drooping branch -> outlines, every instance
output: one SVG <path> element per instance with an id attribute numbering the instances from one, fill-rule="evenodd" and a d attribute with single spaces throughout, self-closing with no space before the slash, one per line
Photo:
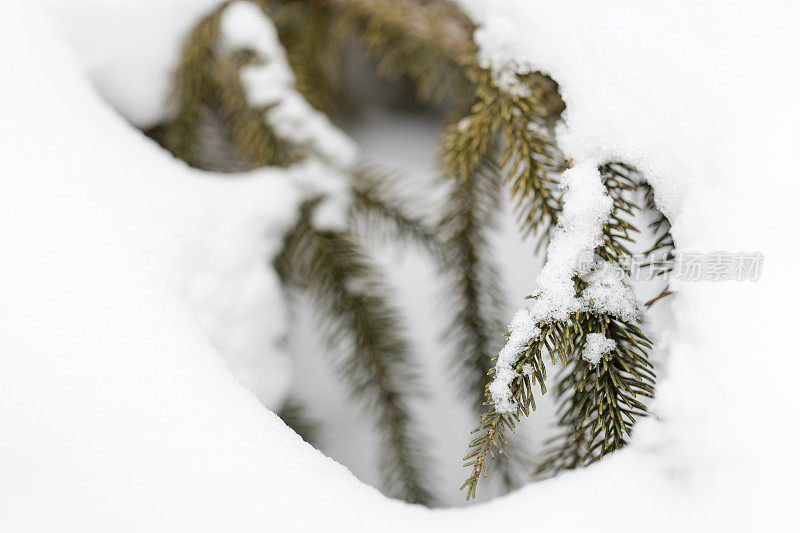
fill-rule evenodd
<path id="1" fill-rule="evenodd" d="M 314 299 L 317 317 L 332 348 L 344 351 L 344 355 L 337 360 L 335 366 L 341 377 L 348 384 L 351 397 L 364 409 L 375 416 L 378 431 L 381 436 L 380 458 L 384 489 L 392 496 L 411 502 L 432 505 L 434 499 L 426 483 L 429 468 L 424 446 L 413 427 L 408 398 L 421 394 L 410 359 L 410 350 L 404 336 L 399 314 L 388 298 L 389 291 L 378 272 L 358 246 L 347 234 L 314 228 L 310 221 L 317 202 L 309 202 L 304 206 L 298 223 L 287 234 L 282 252 L 275 260 L 275 266 L 284 282 L 303 290 Z"/>
<path id="2" fill-rule="evenodd" d="M 595 172 L 584 163 L 582 171 L 570 171 L 564 203 L 554 237 L 548 249 L 548 262 L 538 277 L 532 305 L 518 313 L 510 327 L 509 340 L 497 359 L 487 397 L 490 407 L 476 431 L 480 435 L 471 442 L 466 462 L 472 473 L 462 487 L 467 489 L 467 498 L 474 497 L 480 475 L 485 472 L 487 459 L 505 451 L 505 430 L 513 430 L 518 419 L 535 409 L 534 386 L 538 383 L 542 394 L 546 393 L 546 373 L 543 355 L 548 354 L 554 366 L 557 356 L 564 370 L 556 388 L 562 432 L 550 442 L 544 461 L 537 467 L 537 473 L 553 473 L 593 462 L 625 445 L 636 419 L 647 414 L 642 398 L 653 397 L 655 376 L 647 356 L 651 345 L 638 326 L 638 312 L 632 291 L 623 279 L 632 254 L 627 245 L 638 231 L 632 223 L 637 207 L 630 198 L 637 188 L 634 169 L 622 164 L 601 165 Z M 579 272 L 579 262 L 584 251 L 593 251 L 599 262 L 588 272 Z"/>

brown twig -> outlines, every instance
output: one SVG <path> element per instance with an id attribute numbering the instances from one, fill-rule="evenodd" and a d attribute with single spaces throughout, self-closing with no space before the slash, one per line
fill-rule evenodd
<path id="1" fill-rule="evenodd" d="M 654 298 L 645 303 L 644 306 L 649 308 L 650 307 L 655 303 L 661 299 L 673 294 L 673 292 L 665 289 L 663 292 Z"/>

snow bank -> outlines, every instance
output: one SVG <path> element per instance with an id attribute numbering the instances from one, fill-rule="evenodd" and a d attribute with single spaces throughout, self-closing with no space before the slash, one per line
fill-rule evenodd
<path id="1" fill-rule="evenodd" d="M 182 39 L 200 18 L 221 3 L 217 0 L 39 0 L 48 7 L 53 20 L 57 23 L 55 28 L 72 46 L 82 67 L 90 76 L 94 85 L 107 101 L 137 126 L 144 128 L 155 126 L 168 114 L 167 100 L 173 71 L 180 55 Z"/>
<path id="2" fill-rule="evenodd" d="M 99 99 L 42 14 L 22 3 L 0 3 L 0 69 L 4 72 L 0 164 L 4 194 L 0 198 L 0 245 L 4 251 L 0 273 L 0 531 L 249 531 L 277 523 L 323 526 L 334 512 L 356 512 L 362 501 L 381 500 L 378 491 L 358 483 L 348 472 L 305 444 L 242 385 L 251 385 L 251 372 L 259 373 L 257 394 L 266 404 L 277 408 L 285 393 L 289 369 L 274 343 L 283 333 L 282 304 L 273 274 L 265 266 L 301 200 L 313 192 L 306 176 L 320 172 L 311 164 L 284 171 L 267 170 L 237 175 L 213 175 L 189 169 L 127 124 Z M 303 512 L 308 497 L 329 510 L 315 517 Z M 329 487 L 341 484 L 351 487 L 338 497 Z"/>
<path id="3" fill-rule="evenodd" d="M 28 2 L 0 2 L 0 57 L 2 116 L 0 123 L 0 247 L 4 255 L 0 265 L 0 530 L 9 531 L 252 531 L 264 529 L 418 531 L 507 529 L 533 520 L 538 531 L 649 531 L 791 531 L 797 529 L 794 389 L 799 368 L 787 336 L 795 328 L 785 307 L 794 297 L 797 192 L 797 171 L 791 157 L 800 142 L 795 27 L 799 9 L 795 3 L 573 1 L 471 1 L 471 13 L 486 28 L 481 43 L 487 50 L 504 41 L 524 61 L 550 72 L 559 82 L 569 110 L 560 137 L 568 154 L 585 159 L 621 158 L 638 166 L 657 187 L 659 201 L 673 219 L 679 249 L 761 251 L 766 261 L 758 283 L 679 283 L 672 304 L 678 322 L 675 331 L 659 344 L 662 356 L 654 417 L 640 424 L 630 447 L 590 468 L 558 476 L 482 506 L 447 511 L 428 511 L 388 500 L 303 443 L 234 378 L 213 346 L 214 329 L 189 285 L 197 271 L 185 265 L 224 263 L 217 272 L 240 270 L 216 257 L 234 234 L 253 243 L 243 221 L 221 237 L 211 230 L 231 216 L 277 228 L 286 223 L 281 206 L 296 193 L 290 173 L 266 171 L 225 179 L 188 170 L 116 117 L 95 95 L 74 58 L 52 36 L 55 31 Z M 190 27 L 188 18 L 162 19 L 192 2 L 63 2 L 58 12 L 97 13 L 96 24 L 69 26 L 74 19 L 52 17 L 78 47 L 83 65 L 94 50 L 100 57 L 90 70 L 104 95 L 125 113 L 126 71 L 176 52 L 145 33 L 164 29 L 135 22 L 151 17 L 174 29 Z M 141 124 L 158 113 L 144 86 L 130 108 Z M 609 515 L 609 500 L 596 494 L 610 494 L 621 502 L 625 519 Z M 116 45 L 129 51 L 142 62 L 113 61 Z M 499 17 L 520 31 L 492 31 Z M 162 71 L 152 88 L 165 87 Z"/>

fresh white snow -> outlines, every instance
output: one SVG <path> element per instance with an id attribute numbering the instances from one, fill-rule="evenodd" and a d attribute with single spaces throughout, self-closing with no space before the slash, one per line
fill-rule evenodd
<path id="1" fill-rule="evenodd" d="M 586 342 L 581 355 L 586 361 L 593 365 L 598 364 L 604 356 L 614 350 L 616 346 L 616 342 L 613 340 L 605 337 L 604 335 L 596 333 L 589 333 L 586 338 Z"/>
<path id="2" fill-rule="evenodd" d="M 629 323 L 635 323 L 638 317 L 638 311 L 636 298 L 632 289 L 626 282 L 628 276 L 620 266 L 607 262 L 600 262 L 593 270 L 583 277 L 589 283 L 581 293 L 582 307 L 595 312 L 609 314 Z"/>
<path id="3" fill-rule="evenodd" d="M 240 304 L 211 305 L 211 294 L 227 272 L 251 276 L 256 250 L 267 252 L 304 192 L 295 185 L 300 169 L 221 177 L 191 170 L 167 155 L 118 116 L 112 106 L 137 125 L 154 124 L 167 113 L 163 99 L 182 35 L 212 2 L 175 0 L 147 1 L 46 0 L 47 10 L 23 0 L 0 2 L 0 57 L 2 117 L 0 124 L 0 250 L 0 531 L 259 531 L 267 528 L 292 530 L 479 531 L 517 528 L 532 521 L 538 531 L 684 531 L 796 531 L 797 423 L 794 394 L 800 364 L 792 351 L 798 170 L 793 158 L 800 141 L 800 82 L 795 54 L 800 6 L 794 2 L 722 2 L 462 0 L 485 30 L 480 45 L 486 50 L 508 49 L 516 62 L 545 70 L 558 81 L 568 107 L 559 142 L 576 161 L 624 160 L 639 167 L 656 187 L 658 203 L 670 216 L 679 250 L 760 251 L 764 258 L 763 276 L 756 282 L 675 282 L 676 295 L 669 302 L 677 323 L 658 343 L 658 382 L 652 417 L 638 424 L 630 447 L 593 466 L 532 485 L 487 504 L 461 509 L 430 511 L 388 500 L 297 438 L 230 373 L 236 367 L 221 325 Z M 626 511 L 623 519 L 609 514 L 611 498 L 611 494 Z M 282 379 L 258 395 L 281 397 Z M 280 300 L 267 290 L 255 311 Z M 269 367 L 279 374 L 284 364 L 278 352 Z M 253 255 L 226 260 L 230 239 L 233 252 Z"/>
<path id="4" fill-rule="evenodd" d="M 590 160 L 577 164 L 562 174 L 560 184 L 565 190 L 563 198 L 563 208 L 547 249 L 547 261 L 537 277 L 532 292 L 533 302 L 516 313 L 508 329 L 509 338 L 499 354 L 495 366 L 495 376 L 489 388 L 495 409 L 501 413 L 513 413 L 517 407 L 511 396 L 510 385 L 518 373 L 512 368 L 517 356 L 531 340 L 537 339 L 541 333 L 540 325 L 548 322 L 565 321 L 569 315 L 582 309 L 584 303 L 577 297 L 572 277 L 578 272 L 581 257 L 601 244 L 603 226 L 611 212 L 613 201 L 604 187 L 596 161 Z"/>

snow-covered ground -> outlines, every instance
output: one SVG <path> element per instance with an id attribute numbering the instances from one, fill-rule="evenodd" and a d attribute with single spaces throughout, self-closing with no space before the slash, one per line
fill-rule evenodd
<path id="1" fill-rule="evenodd" d="M 763 253 L 763 274 L 758 282 L 676 282 L 678 293 L 669 303 L 676 322 L 658 346 L 663 355 L 653 417 L 639 424 L 631 446 L 588 469 L 567 473 L 485 504 L 450 510 L 427 510 L 388 499 L 303 442 L 263 405 L 275 407 L 289 385 L 289 362 L 270 346 L 283 332 L 280 295 L 263 261 L 311 184 L 297 184 L 316 169 L 265 170 L 223 178 L 193 170 L 173 159 L 127 122 L 147 127 L 160 119 L 180 36 L 212 1 L 47 0 L 42 10 L 36 2 L 0 1 L 0 180 L 0 446 L 0 531 L 254 531 L 272 527 L 293 530 L 496 530 L 522 526 L 544 531 L 751 531 L 794 531 L 800 524 L 793 507 L 798 495 L 794 391 L 798 367 L 793 326 L 798 173 L 793 158 L 800 144 L 796 29 L 798 3 L 606 1 L 462 0 L 483 28 L 478 37 L 488 64 L 543 69 L 558 81 L 568 108 L 559 141 L 577 161 L 614 157 L 637 165 L 656 186 L 657 198 L 672 220 L 679 250 Z M 512 294 L 537 276 L 532 259 L 529 272 L 513 272 Z M 273 355 L 248 383 L 253 350 Z M 255 328 L 260 328 L 264 345 L 251 346 Z M 363 148 L 379 158 L 386 145 Z M 469 423 L 463 411 L 454 425 Z M 244 317 L 267 317 L 254 324 Z"/>

